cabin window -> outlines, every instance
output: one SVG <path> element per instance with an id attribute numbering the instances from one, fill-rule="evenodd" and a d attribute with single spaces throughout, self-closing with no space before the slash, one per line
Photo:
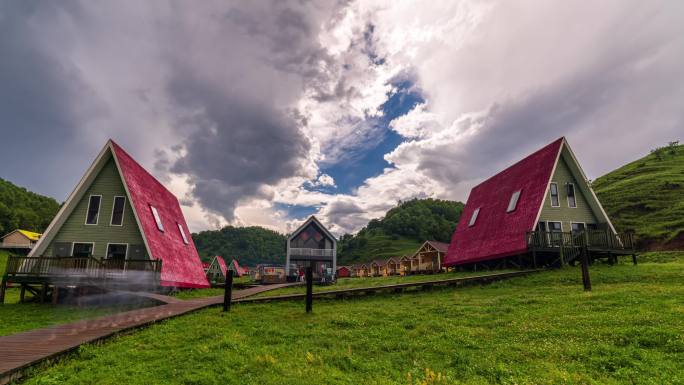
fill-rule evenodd
<path id="1" fill-rule="evenodd" d="M 560 207 L 558 189 L 558 184 L 554 182 L 550 184 L 550 190 L 551 206 L 554 207 Z"/>
<path id="2" fill-rule="evenodd" d="M 521 192 L 521 190 L 519 190 L 514 192 L 511 196 L 507 210 L 507 213 L 514 211 L 516 209 L 517 205 Z"/>
<path id="3" fill-rule="evenodd" d="M 126 198 L 122 196 L 114 196 L 114 202 L 112 212 L 111 223 L 109 224 L 116 226 L 122 226 L 123 222 L 124 210 Z"/>
<path id="4" fill-rule="evenodd" d="M 548 226 L 548 230 L 551 232 L 562 232 L 562 223 L 560 222 L 553 222 L 549 221 L 551 222 L 547 222 Z"/>
<path id="5" fill-rule="evenodd" d="M 574 184 L 570 183 L 567 186 L 567 192 L 568 206 L 572 208 L 576 208 L 576 201 Z"/>
<path id="6" fill-rule="evenodd" d="M 189 243 L 183 228 L 181 224 L 179 223 L 177 223 L 178 228 L 183 241 L 186 245 L 189 244 Z"/>
<path id="7" fill-rule="evenodd" d="M 571 223 L 571 229 L 572 233 L 579 233 L 584 231 L 585 229 L 585 224 L 583 223 Z"/>
<path id="8" fill-rule="evenodd" d="M 94 243 L 73 243 L 72 250 L 72 257 L 84 258 L 91 257 L 93 254 Z"/>
<path id="9" fill-rule="evenodd" d="M 101 202 L 101 196 L 97 195 L 90 195 L 86 219 L 86 225 L 97 225 L 99 217 L 100 206 Z"/>
<path id="10" fill-rule="evenodd" d="M 157 210 L 155 207 L 150 205 L 150 208 L 153 216 L 156 223 L 156 225 L 159 231 L 164 232 L 164 229 L 161 219 Z"/>
<path id="11" fill-rule="evenodd" d="M 108 259 L 121 260 L 125 260 L 127 255 L 127 251 L 128 245 L 126 244 L 108 244 L 106 258 Z"/>
<path id="12" fill-rule="evenodd" d="M 476 222 L 480 209 L 481 208 L 477 208 L 473 213 L 470 220 L 469 225 L 469 227 L 473 226 Z"/>

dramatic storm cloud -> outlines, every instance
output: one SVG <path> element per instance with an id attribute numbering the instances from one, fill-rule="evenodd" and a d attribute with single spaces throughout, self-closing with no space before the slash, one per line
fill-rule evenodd
<path id="1" fill-rule="evenodd" d="M 400 201 L 419 196 L 466 200 L 470 187 L 517 159 L 560 136 L 566 136 L 592 179 L 671 140 L 684 139 L 684 43 L 684 3 L 671 1 L 527 2 L 462 1 L 400 2 L 352 1 L 301 2 L 295 0 L 271 2 L 151 2 L 21 1 L 0 3 L 0 177 L 63 200 L 108 137 L 115 139 L 180 197 L 193 231 L 228 224 L 262 225 L 286 231 L 307 215 L 315 213 L 338 234 L 355 231 Z"/>

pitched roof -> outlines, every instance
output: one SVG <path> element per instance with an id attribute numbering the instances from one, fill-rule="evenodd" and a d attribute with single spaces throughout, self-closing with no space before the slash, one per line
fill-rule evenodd
<path id="1" fill-rule="evenodd" d="M 293 232 L 288 238 L 288 245 L 291 240 L 295 238 L 298 234 L 304 230 L 309 223 L 314 222 L 335 244 L 337 241 L 335 237 L 313 214 Z"/>
<path id="2" fill-rule="evenodd" d="M 162 286 L 171 286 L 191 288 L 209 287 L 201 262 L 178 201 L 176 197 L 140 165 L 114 141 L 110 141 L 113 153 L 135 213 L 139 225 L 151 258 L 162 260 L 161 282 Z M 164 228 L 163 232 L 158 230 L 150 206 L 156 207 Z M 182 238 L 178 225 L 182 226 L 188 241 L 187 245 Z"/>
<path id="3" fill-rule="evenodd" d="M 351 267 L 349 266 L 338 266 L 336 270 L 347 269 L 347 270 L 351 270 Z"/>
<path id="4" fill-rule="evenodd" d="M 379 266 L 385 266 L 387 263 L 387 261 L 383 259 L 376 259 L 371 262 L 371 264 L 377 264 Z"/>
<path id="5" fill-rule="evenodd" d="M 18 232 L 23 235 L 28 239 L 32 241 L 38 241 L 40 237 L 43 234 L 20 229 L 17 229 L 8 233 L 1 237 L 0 236 L 0 240 L 6 237 L 17 232 Z"/>
<path id="6" fill-rule="evenodd" d="M 33 241 L 37 241 L 40 238 L 41 234 L 42 233 L 30 232 L 32 231 L 23 230 L 19 229 L 18 231 L 29 239 Z"/>
<path id="7" fill-rule="evenodd" d="M 449 245 L 450 244 L 436 241 L 426 241 L 432 246 L 439 251 L 442 252 L 446 253 L 448 251 Z"/>
<path id="8" fill-rule="evenodd" d="M 533 229 L 545 197 L 546 190 L 565 139 L 560 138 L 483 182 L 472 189 L 450 244 L 445 260 L 445 265 L 453 265 L 475 262 L 523 253 L 528 249 L 524 233 Z M 507 208 L 511 195 L 520 189 L 521 193 L 515 210 L 507 214 Z M 474 226 L 469 226 L 473 212 L 480 209 Z"/>

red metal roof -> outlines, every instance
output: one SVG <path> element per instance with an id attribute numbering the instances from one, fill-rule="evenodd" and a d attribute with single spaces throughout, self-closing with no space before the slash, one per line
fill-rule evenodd
<path id="1" fill-rule="evenodd" d="M 123 180 L 127 187 L 132 205 L 136 213 L 152 259 L 162 259 L 161 285 L 188 288 L 200 288 L 209 287 L 200 259 L 183 215 L 177 198 L 141 166 L 116 143 L 112 141 L 113 152 L 122 174 Z M 149 205 L 157 209 L 164 228 L 164 232 L 158 230 Z M 185 244 L 178 228 L 178 223 L 182 226 L 189 244 Z"/>
<path id="2" fill-rule="evenodd" d="M 544 199 L 544 195 L 564 140 L 560 138 L 473 188 L 453 236 L 444 261 L 445 265 L 450 266 L 489 260 L 527 252 L 526 232 L 532 230 Z M 512 193 L 522 190 L 515 210 L 507 214 L 507 209 Z M 475 225 L 469 226 L 472 214 L 478 208 L 480 209 Z"/>
<path id="3" fill-rule="evenodd" d="M 220 256 L 215 256 L 215 258 L 224 277 L 227 277 L 227 266 L 224 259 Z"/>
<path id="4" fill-rule="evenodd" d="M 233 272 L 234 272 L 235 276 L 240 277 L 246 274 L 247 274 L 247 270 L 239 265 L 237 259 L 233 259 L 231 263 Z"/>
<path id="5" fill-rule="evenodd" d="M 441 252 L 447 252 L 449 247 L 449 245 L 450 244 L 436 241 L 426 241 L 430 244 L 437 250 Z"/>

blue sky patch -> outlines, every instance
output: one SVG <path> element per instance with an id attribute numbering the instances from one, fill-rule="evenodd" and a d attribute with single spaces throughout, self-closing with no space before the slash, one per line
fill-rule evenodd
<path id="1" fill-rule="evenodd" d="M 337 186 L 336 192 L 346 194 L 350 193 L 367 179 L 382 174 L 383 170 L 391 165 L 384 159 L 384 155 L 390 152 L 405 140 L 405 139 L 389 128 L 389 124 L 393 119 L 406 114 L 417 105 L 424 102 L 424 99 L 411 80 L 404 79 L 393 84 L 395 89 L 388 99 L 381 107 L 384 116 L 375 118 L 368 122 L 379 128 L 380 136 L 376 145 L 367 148 L 361 153 L 353 157 L 331 165 L 325 165 L 321 168 L 321 172 L 326 173 L 333 177 Z M 320 189 L 306 188 L 310 190 L 322 191 Z"/>

